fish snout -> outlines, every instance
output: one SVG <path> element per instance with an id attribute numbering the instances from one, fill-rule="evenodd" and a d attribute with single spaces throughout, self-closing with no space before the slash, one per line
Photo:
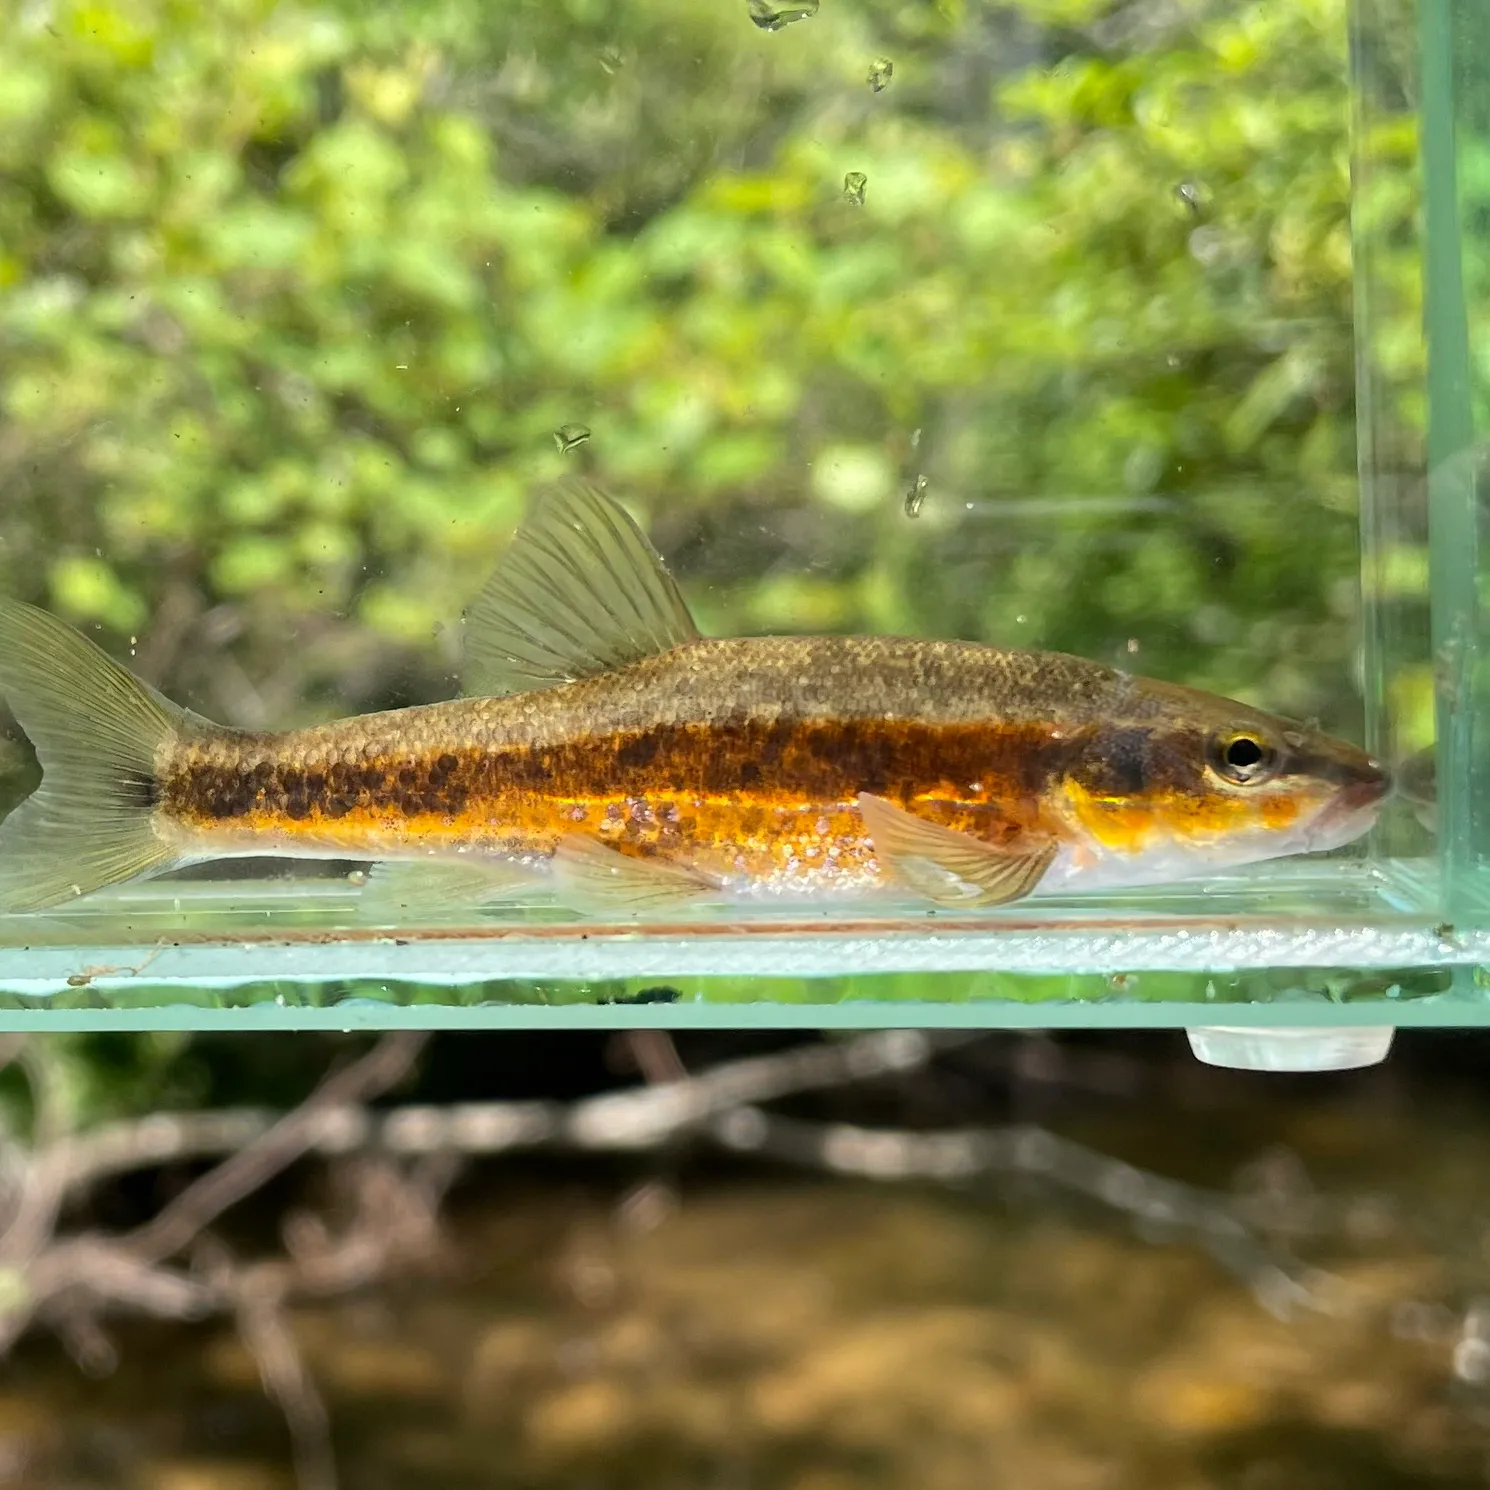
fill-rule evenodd
<path id="1" fill-rule="evenodd" d="M 1342 847 L 1358 838 L 1374 825 L 1381 805 L 1391 790 L 1393 777 L 1387 768 L 1370 756 L 1359 755 L 1342 768 L 1329 774 L 1339 784 L 1315 820 L 1309 835 L 1311 851 L 1320 852 Z"/>
<path id="2" fill-rule="evenodd" d="M 1359 765 L 1352 779 L 1345 781 L 1338 796 L 1352 810 L 1379 804 L 1392 791 L 1393 779 L 1391 771 L 1382 763 L 1367 755 Z"/>

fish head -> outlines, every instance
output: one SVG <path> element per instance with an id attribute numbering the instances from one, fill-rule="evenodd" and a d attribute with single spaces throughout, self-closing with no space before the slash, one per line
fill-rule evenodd
<path id="1" fill-rule="evenodd" d="M 1290 854 L 1333 850 L 1352 842 L 1372 826 L 1391 782 L 1387 770 L 1360 748 L 1316 730 L 1225 698 L 1167 684 L 1125 679 L 1116 704 L 1100 721 L 1074 732 L 1060 790 L 1063 814 L 1089 859 L 1107 872 L 1090 877 L 1114 883 L 1151 883 Z"/>

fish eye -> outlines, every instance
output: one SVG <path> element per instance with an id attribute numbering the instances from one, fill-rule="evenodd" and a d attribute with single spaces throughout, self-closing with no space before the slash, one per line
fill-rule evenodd
<path id="1" fill-rule="evenodd" d="M 1212 743 L 1209 763 L 1213 771 L 1224 780 L 1235 785 L 1247 786 L 1257 784 L 1271 777 L 1276 764 L 1277 754 L 1271 746 L 1252 733 L 1238 732 L 1217 737 Z"/>

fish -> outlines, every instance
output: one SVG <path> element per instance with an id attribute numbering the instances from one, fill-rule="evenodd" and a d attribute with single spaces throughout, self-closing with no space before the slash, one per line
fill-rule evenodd
<path id="1" fill-rule="evenodd" d="M 543 489 L 465 619 L 461 697 L 274 733 L 223 727 L 174 704 L 55 616 L 14 599 L 0 600 L 0 690 L 33 744 L 43 771 L 41 786 L 0 824 L 0 909 L 26 913 L 60 906 L 104 887 L 206 860 L 248 855 L 373 861 L 365 894 L 387 914 L 479 905 L 546 878 L 560 903 L 584 914 L 641 916 L 707 902 L 833 900 L 879 895 L 929 907 L 989 908 L 1037 895 L 1175 881 L 1256 860 L 1340 848 L 1369 829 L 1390 783 L 1386 769 L 1354 745 L 1234 701 L 1062 653 L 1006 650 L 966 641 L 872 636 L 702 637 L 665 564 L 625 508 L 599 487 L 574 479 Z"/>

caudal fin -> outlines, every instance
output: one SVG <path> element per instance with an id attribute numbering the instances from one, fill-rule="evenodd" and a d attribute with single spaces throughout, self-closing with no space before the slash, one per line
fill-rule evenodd
<path id="1" fill-rule="evenodd" d="M 40 788 L 0 823 L 0 911 L 33 911 L 55 906 L 104 886 L 171 866 L 173 851 L 157 837 L 151 816 L 158 797 L 156 764 L 159 747 L 196 723 L 195 717 L 167 701 L 66 624 L 43 611 L 14 600 L 0 599 L 0 691 L 34 746 L 44 774 Z"/>

